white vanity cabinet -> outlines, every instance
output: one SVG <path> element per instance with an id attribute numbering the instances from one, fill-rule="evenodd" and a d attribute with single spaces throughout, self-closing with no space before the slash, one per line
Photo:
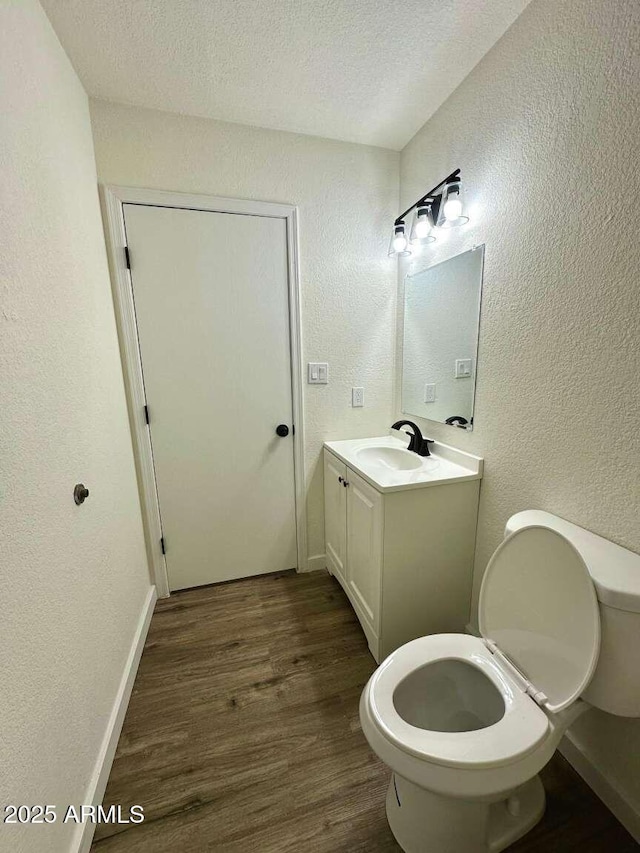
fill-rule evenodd
<path id="1" fill-rule="evenodd" d="M 350 464 L 330 449 L 356 442 L 331 442 L 324 446 L 324 466 L 326 556 L 328 569 L 341 583 L 360 621 L 375 659 L 379 662 L 395 649 L 409 640 L 432 633 L 463 632 L 469 617 L 480 473 L 468 472 L 455 478 L 433 478 L 426 483 L 378 485 L 374 477 Z"/>

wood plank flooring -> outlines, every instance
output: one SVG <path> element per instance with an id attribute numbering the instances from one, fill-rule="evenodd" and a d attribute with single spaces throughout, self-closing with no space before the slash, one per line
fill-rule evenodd
<path id="1" fill-rule="evenodd" d="M 353 612 L 336 580 L 324 573 L 302 575 L 283 573 L 177 593 L 157 604 L 103 803 L 144 806 L 146 821 L 138 826 L 98 826 L 92 853 L 295 853 L 383 853 L 400 851 L 386 823 L 384 802 L 389 772 L 368 747 L 359 727 L 358 696 L 375 665 Z M 630 853 L 639 847 L 559 755 L 542 773 L 548 795 L 547 813 L 537 828 L 510 849 L 516 853 L 543 851 L 550 853 Z"/>

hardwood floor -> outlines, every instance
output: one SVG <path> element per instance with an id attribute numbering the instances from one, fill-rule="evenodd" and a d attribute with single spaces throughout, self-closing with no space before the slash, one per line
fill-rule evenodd
<path id="1" fill-rule="evenodd" d="M 359 728 L 358 697 L 375 665 L 355 616 L 336 580 L 323 573 L 302 575 L 283 573 L 177 593 L 157 604 L 104 800 L 105 804 L 143 805 L 146 822 L 136 826 L 99 825 L 92 853 L 248 853 L 338 853 L 399 851 L 386 822 L 384 802 L 389 772 L 370 750 Z M 571 853 L 630 853 L 638 849 L 633 840 L 560 756 L 556 756 L 542 774 L 548 794 L 547 814 L 537 828 L 510 849 L 516 853 Z"/>

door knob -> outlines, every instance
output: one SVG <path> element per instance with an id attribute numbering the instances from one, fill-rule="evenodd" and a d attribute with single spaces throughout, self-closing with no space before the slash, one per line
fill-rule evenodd
<path id="1" fill-rule="evenodd" d="M 281 424 L 276 427 L 276 434 L 280 437 L 284 437 L 288 436 L 289 432 L 289 427 L 285 424 Z"/>

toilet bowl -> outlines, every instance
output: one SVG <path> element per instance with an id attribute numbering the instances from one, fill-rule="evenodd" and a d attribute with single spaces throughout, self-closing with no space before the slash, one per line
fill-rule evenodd
<path id="1" fill-rule="evenodd" d="M 479 604 L 480 637 L 457 634 L 438 634 L 415 639 L 396 650 L 378 667 L 363 691 L 360 704 L 361 727 L 371 747 L 392 771 L 386 802 L 389 825 L 405 853 L 496 853 L 523 836 L 544 813 L 544 790 L 537 774 L 551 758 L 567 727 L 591 705 L 583 697 L 612 713 L 640 716 L 639 665 L 629 686 L 629 663 L 623 647 L 640 636 L 640 557 L 548 513 L 531 511 L 514 516 L 507 525 L 506 537 L 493 556 L 484 577 Z M 624 679 L 617 679 L 615 673 L 624 658 Z M 594 692 L 589 689 L 592 682 L 602 682 Z"/>

